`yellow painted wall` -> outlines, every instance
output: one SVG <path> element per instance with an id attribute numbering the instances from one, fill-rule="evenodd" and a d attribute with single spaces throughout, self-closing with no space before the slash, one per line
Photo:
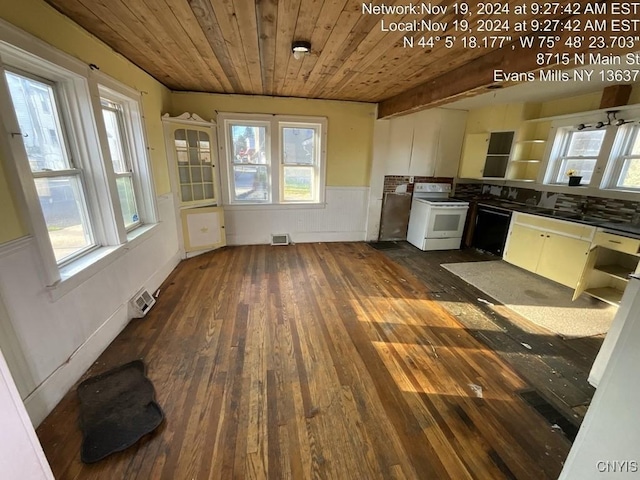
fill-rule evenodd
<path id="1" fill-rule="evenodd" d="M 205 119 L 215 119 L 217 112 L 252 113 L 317 116 L 328 117 L 327 151 L 327 186 L 369 186 L 372 157 L 373 130 L 375 115 L 375 104 L 273 97 L 173 92 L 172 97 L 172 115 L 178 115 L 185 112 L 195 113 Z"/>
<path id="2" fill-rule="evenodd" d="M 539 116 L 543 118 L 547 117 L 584 112 L 599 109 L 602 95 L 602 91 L 598 91 L 593 93 L 554 100 L 542 103 Z"/>
<path id="3" fill-rule="evenodd" d="M 525 103 L 519 103 L 517 104 L 504 104 L 491 106 L 470 110 L 467 117 L 466 134 L 483 133 L 487 133 L 495 131 L 503 131 L 516 130 L 525 118 Z"/>
<path id="4" fill-rule="evenodd" d="M 41 0 L 21 0 L 19 1 L 0 1 L 0 18 L 37 37 L 51 45 L 85 62 L 98 65 L 101 71 L 129 86 L 143 92 L 143 108 L 156 190 L 157 195 L 170 192 L 170 187 L 162 129 L 161 114 L 170 109 L 171 96 L 168 89 L 66 17 Z M 0 239 L 1 243 L 26 235 L 27 232 L 8 196 L 8 180 L 4 172 L 0 170 Z"/>

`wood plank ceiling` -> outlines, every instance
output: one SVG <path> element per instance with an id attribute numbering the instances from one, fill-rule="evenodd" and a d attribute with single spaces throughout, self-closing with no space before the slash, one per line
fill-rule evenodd
<path id="1" fill-rule="evenodd" d="M 517 38 L 529 33 L 514 31 L 513 24 L 539 17 L 530 12 L 515 15 L 513 6 L 522 4 L 523 0 L 510 0 L 502 3 L 511 5 L 510 13 L 498 16 L 479 14 L 477 5 L 473 1 L 468 15 L 455 12 L 452 0 L 434 1 L 425 5 L 448 5 L 445 14 L 364 14 L 362 1 L 347 0 L 46 0 L 55 8 L 76 22 L 172 90 L 220 93 L 252 94 L 372 102 L 381 102 L 381 116 L 389 116 L 440 104 L 480 93 L 493 82 L 493 69 L 498 67 L 516 71 L 530 71 L 540 68 L 534 55 L 541 49 L 522 49 Z M 406 49 L 403 45 L 404 32 L 383 31 L 381 25 L 422 19 L 447 23 L 446 31 L 435 36 L 455 35 L 457 39 L 453 48 L 447 48 L 443 40 L 435 42 L 433 48 L 418 46 Z M 467 48 L 462 44 L 460 31 L 455 30 L 454 21 L 467 20 L 472 27 L 489 18 L 498 18 L 511 21 L 509 32 L 496 31 L 492 35 L 511 35 L 510 43 L 498 48 Z M 298 61 L 290 54 L 293 40 L 311 41 L 312 53 Z M 561 12 L 544 17 L 549 19 L 573 17 Z M 415 34 L 416 39 L 433 36 L 429 31 Z M 400 6 L 410 5 L 406 0 L 385 2 Z M 541 50 L 557 52 L 562 49 L 557 46 Z"/>

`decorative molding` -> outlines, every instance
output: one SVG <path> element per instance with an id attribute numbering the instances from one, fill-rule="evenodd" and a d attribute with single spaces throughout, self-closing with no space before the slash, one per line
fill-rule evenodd
<path id="1" fill-rule="evenodd" d="M 32 235 L 26 235 L 26 236 L 1 244 L 0 245 L 0 258 L 12 255 L 20 250 L 28 248 L 35 239 Z"/>
<path id="2" fill-rule="evenodd" d="M 202 118 L 198 114 L 186 112 L 182 114 L 177 116 L 172 116 L 168 113 L 162 114 L 162 120 L 168 122 L 186 123 L 202 125 L 207 126 L 215 126 L 215 122 L 212 120 L 208 121 Z"/>

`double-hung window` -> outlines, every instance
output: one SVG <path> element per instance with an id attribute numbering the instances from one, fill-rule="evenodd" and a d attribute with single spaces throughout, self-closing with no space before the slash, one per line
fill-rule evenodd
<path id="1" fill-rule="evenodd" d="M 320 173 L 320 148 L 321 128 L 320 124 L 288 123 L 283 123 L 279 125 L 281 142 L 280 157 L 282 186 L 280 196 L 281 202 L 314 202 L 318 198 Z"/>
<path id="2" fill-rule="evenodd" d="M 226 161 L 226 180 L 223 184 L 225 203 L 233 205 L 262 204 L 317 204 L 324 201 L 324 187 L 327 121 L 323 117 L 296 117 L 276 115 L 260 115 L 226 114 L 220 113 L 218 117 L 219 138 L 223 138 L 222 147 Z"/>
<path id="3" fill-rule="evenodd" d="M 548 183 L 567 183 L 569 172 L 583 177 L 582 183 L 589 184 L 597 162 L 605 137 L 606 129 L 590 130 L 579 130 L 572 128 L 567 128 L 562 131 L 559 139 L 560 143 L 557 150 L 558 154 L 553 161 Z"/>
<path id="4" fill-rule="evenodd" d="M 101 105 L 108 145 L 115 178 L 122 216 L 125 228 L 129 231 L 141 224 L 137 206 L 133 177 L 133 170 L 129 143 L 125 122 L 123 105 L 105 98 L 101 98 Z"/>
<path id="5" fill-rule="evenodd" d="M 6 36 L 19 45 L 10 44 L 4 36 L 6 32 L 0 28 L 0 111 L 2 123 L 10 135 L 11 171 L 21 188 L 19 197 L 29 215 L 28 224 L 40 250 L 48 286 L 72 276 L 117 250 L 120 246 L 148 230 L 142 226 L 156 223 L 157 217 L 153 192 L 153 181 L 146 148 L 140 93 L 98 72 L 91 71 L 87 65 L 34 39 L 23 40 L 21 34 Z"/>
<path id="6" fill-rule="evenodd" d="M 618 148 L 614 148 L 612 159 L 609 163 L 609 171 L 606 177 L 609 179 L 608 184 L 604 186 L 609 188 L 629 190 L 640 190 L 640 125 L 636 124 L 631 124 L 620 127 L 618 143 Z"/>
<path id="7" fill-rule="evenodd" d="M 57 262 L 62 265 L 95 246 L 95 241 L 88 211 L 82 170 L 77 161 L 73 159 L 70 151 L 68 138 L 57 98 L 55 83 L 20 72 L 7 70 L 5 75 L 33 177 L 40 206 L 43 214 L 52 248 Z"/>

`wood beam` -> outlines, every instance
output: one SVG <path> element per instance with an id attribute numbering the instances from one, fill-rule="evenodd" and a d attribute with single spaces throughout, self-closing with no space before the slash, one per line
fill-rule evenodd
<path id="1" fill-rule="evenodd" d="M 600 106 L 600 109 L 603 109 L 621 106 L 627 104 L 631 94 L 632 86 L 630 85 L 614 85 L 606 87 L 603 91 Z"/>
<path id="2" fill-rule="evenodd" d="M 560 37 L 553 48 L 538 48 L 540 35 L 528 35 L 534 37 L 534 48 L 523 47 L 519 38 L 500 49 L 492 51 L 438 77 L 380 102 L 378 109 L 378 118 L 386 118 L 410 113 L 449 103 L 462 98 L 474 96 L 486 92 L 486 88 L 491 85 L 511 86 L 521 82 L 515 81 L 499 83 L 494 79 L 494 70 L 500 70 L 507 72 L 535 72 L 545 69 L 567 69 L 583 66 L 575 64 L 575 54 L 585 54 L 585 62 L 589 61 L 589 54 L 612 55 L 619 55 L 632 52 L 633 48 L 610 47 L 599 49 L 590 49 L 587 41 L 580 48 L 570 49 L 565 46 L 566 39 L 576 35 L 576 31 L 563 31 L 545 34 L 552 37 Z M 579 18 L 583 26 L 586 21 L 606 20 L 606 25 L 610 28 L 612 19 L 619 20 L 621 16 L 608 13 L 604 15 L 574 15 L 562 19 L 560 23 Z M 563 57 L 554 55 L 546 65 L 538 65 L 537 58 L 538 53 L 564 54 L 568 52 L 571 62 L 562 66 L 557 62 Z M 605 31 L 596 33 L 608 39 L 611 34 L 619 36 L 619 32 Z M 590 66 L 585 64 L 585 69 Z"/>

